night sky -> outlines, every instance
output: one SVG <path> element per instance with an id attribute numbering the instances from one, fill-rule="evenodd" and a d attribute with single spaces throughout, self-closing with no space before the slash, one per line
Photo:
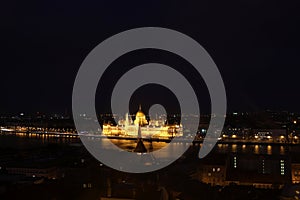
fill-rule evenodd
<path id="1" fill-rule="evenodd" d="M 72 90 L 76 74 L 82 62 L 89 52 L 103 40 L 115 34 L 128 29 L 147 26 L 155 26 L 169 28 L 183 32 L 198 41 L 209 53 L 217 65 L 223 77 L 227 93 L 229 111 L 254 111 L 267 109 L 278 110 L 300 111 L 300 56 L 300 1 L 248 0 L 218 1 L 214 0 L 176 1 L 159 1 L 155 0 L 147 1 L 63 1 L 59 0 L 33 1 L 18 1 L 12 0 L 3 3 L 0 9 L 1 23 L 1 69 L 0 86 L 1 90 L 0 107 L 0 113 L 35 112 L 71 112 Z M 102 98 L 96 98 L 100 103 Z"/>

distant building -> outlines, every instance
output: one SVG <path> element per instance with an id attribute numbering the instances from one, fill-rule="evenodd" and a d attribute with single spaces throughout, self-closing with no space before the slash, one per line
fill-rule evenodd
<path id="1" fill-rule="evenodd" d="M 134 122 L 128 114 L 125 115 L 125 120 L 119 120 L 117 125 L 116 126 L 109 124 L 103 124 L 103 134 L 108 136 L 112 136 L 137 137 L 138 129 L 139 126 L 141 126 L 142 137 L 145 138 L 145 137 L 152 138 L 150 137 L 159 138 L 172 138 L 178 136 L 182 136 L 183 134 L 182 125 L 166 125 L 164 119 L 152 119 L 148 121 L 145 115 L 142 111 L 140 106 L 139 109 L 135 116 Z"/>
<path id="2" fill-rule="evenodd" d="M 213 158 L 204 158 L 204 159 L 200 161 L 197 171 L 192 177 L 204 183 L 214 186 L 216 185 L 223 186 L 227 185 L 226 178 L 226 173 L 227 169 L 226 165 L 227 161 L 226 162 L 226 157 L 221 155 L 219 155 Z"/>
<path id="3" fill-rule="evenodd" d="M 281 156 L 257 155 L 243 155 L 233 154 L 229 156 L 229 164 L 227 169 L 226 180 L 229 183 L 235 183 L 239 185 L 250 185 L 259 188 L 281 188 L 286 184 L 291 183 L 291 179 L 290 164 L 291 164 L 290 159 L 285 156 Z"/>
<path id="4" fill-rule="evenodd" d="M 234 139 L 240 140 L 238 139 L 248 139 L 250 135 L 251 129 L 252 128 L 240 127 L 233 127 L 229 125 L 228 125 L 223 129 L 222 134 L 222 138 L 223 140 Z"/>
<path id="5" fill-rule="evenodd" d="M 24 176 L 31 177 L 42 177 L 50 179 L 56 179 L 58 176 L 58 169 L 55 167 L 36 168 L 32 167 L 28 168 L 22 167 L 7 167 L 6 169 L 9 174 L 26 175 Z"/>
<path id="6" fill-rule="evenodd" d="M 292 162 L 291 167 L 292 183 L 297 184 L 299 184 L 300 182 L 300 163 L 293 163 Z"/>
<path id="7" fill-rule="evenodd" d="M 200 179 L 203 183 L 209 184 L 213 186 L 218 185 L 222 186 L 226 185 L 226 166 L 222 165 L 204 165 L 202 169 L 202 173 Z"/>
<path id="8" fill-rule="evenodd" d="M 291 182 L 290 160 L 283 156 L 256 155 L 251 155 L 235 154 L 230 155 L 220 154 L 219 155 L 215 154 L 213 158 L 206 157 L 199 162 L 199 166 L 196 173 L 192 177 L 204 183 L 209 184 L 213 186 L 217 185 L 222 186 L 226 186 L 231 184 L 235 184 L 243 186 L 252 186 L 258 188 L 282 188 L 286 184 L 292 183 Z M 300 171 L 300 165 L 299 167 L 299 173 Z M 299 175 L 300 178 L 300 172 Z"/>
<path id="9" fill-rule="evenodd" d="M 259 140 L 263 140 L 275 142 L 285 142 L 287 141 L 286 134 L 286 129 L 253 129 L 253 134 L 255 139 Z"/>

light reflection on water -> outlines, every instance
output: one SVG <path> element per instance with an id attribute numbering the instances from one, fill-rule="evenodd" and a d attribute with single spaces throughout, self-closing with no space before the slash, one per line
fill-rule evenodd
<path id="1" fill-rule="evenodd" d="M 268 155 L 272 155 L 272 147 L 273 146 L 269 145 L 267 147 L 267 153 Z"/>
<path id="2" fill-rule="evenodd" d="M 11 148 L 22 149 L 47 146 L 49 143 L 64 144 L 81 144 L 80 139 L 71 137 L 69 138 L 57 137 L 53 137 L 32 134 L 29 137 L 23 134 L 24 135 L 0 135 L 0 148 Z M 300 146 L 292 146 L 276 144 L 275 145 L 265 144 L 224 144 L 219 143 L 214 147 L 214 152 L 219 153 L 234 153 L 253 154 L 274 155 L 272 154 L 281 155 L 287 155 L 289 151 L 300 152 Z M 143 141 L 145 146 L 149 151 L 155 151 L 164 147 L 170 144 L 170 154 L 174 149 L 183 148 L 185 146 L 190 144 L 182 142 L 173 143 L 159 142 L 154 141 L 151 143 L 147 141 Z M 136 140 L 128 140 L 110 139 L 114 144 L 123 149 L 129 151 L 133 151 L 136 146 Z M 103 148 L 108 147 L 109 142 L 107 138 L 103 139 L 97 138 L 93 138 L 100 141 Z M 203 144 L 198 144 L 201 148 Z"/>
<path id="3" fill-rule="evenodd" d="M 280 155 L 284 155 L 288 154 L 289 148 L 289 146 L 274 144 L 276 145 L 266 144 L 219 144 L 214 148 L 215 152 L 220 153 L 237 153 L 250 154 L 254 154 L 273 155 L 273 154 Z M 297 152 L 300 152 L 300 147 L 298 146 L 292 146 L 291 149 Z"/>
<path id="4" fill-rule="evenodd" d="M 147 141 L 143 141 L 143 142 L 145 146 L 148 151 L 155 151 L 163 148 L 167 146 L 168 145 L 170 145 L 168 151 L 161 151 L 159 155 L 161 159 L 162 158 L 172 158 L 173 153 L 171 152 L 175 152 L 179 150 L 180 149 L 185 149 L 186 146 L 189 146 L 189 144 L 187 143 L 178 142 L 176 143 L 156 142 L 154 141 L 151 143 Z M 137 144 L 137 142 L 133 140 L 124 140 L 112 139 L 111 142 L 113 143 L 120 148 L 121 148 L 128 151 L 133 151 L 135 148 Z M 99 142 L 101 142 L 101 144 L 100 144 L 103 149 L 109 149 L 110 147 L 110 145 L 109 140 L 111 139 L 98 138 Z"/>
<path id="5" fill-rule="evenodd" d="M 231 147 L 233 148 L 231 148 L 233 153 L 237 152 L 237 144 L 232 144 Z"/>
<path id="6" fill-rule="evenodd" d="M 259 149 L 259 145 L 255 145 L 254 150 L 254 154 L 259 154 L 260 153 Z"/>

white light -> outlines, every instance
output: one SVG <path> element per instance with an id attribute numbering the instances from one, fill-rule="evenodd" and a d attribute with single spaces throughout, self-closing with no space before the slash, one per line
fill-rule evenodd
<path id="1" fill-rule="evenodd" d="M 285 173 L 285 162 L 284 164 L 285 161 L 284 160 L 280 160 L 280 163 L 281 175 L 284 175 Z"/>
<path id="2" fill-rule="evenodd" d="M 234 157 L 234 168 L 237 168 L 237 159 L 238 158 Z"/>

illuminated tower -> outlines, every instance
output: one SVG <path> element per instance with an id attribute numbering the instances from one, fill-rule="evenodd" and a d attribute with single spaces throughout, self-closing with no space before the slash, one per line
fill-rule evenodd
<path id="1" fill-rule="evenodd" d="M 126 113 L 125 118 L 125 126 L 131 125 L 130 124 L 128 113 Z"/>
<path id="2" fill-rule="evenodd" d="M 148 124 L 148 122 L 145 115 L 142 111 L 141 109 L 141 105 L 140 104 L 138 112 L 136 114 L 134 122 L 135 125 L 143 126 Z"/>

